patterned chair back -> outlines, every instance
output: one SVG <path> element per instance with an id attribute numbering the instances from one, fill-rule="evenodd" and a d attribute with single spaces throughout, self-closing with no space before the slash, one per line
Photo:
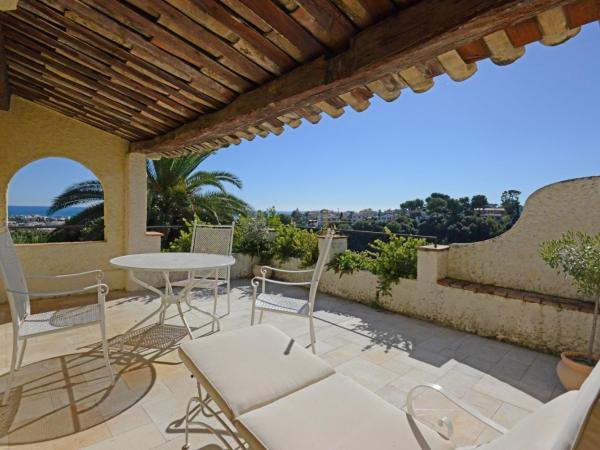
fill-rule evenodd
<path id="1" fill-rule="evenodd" d="M 190 251 L 193 253 L 207 253 L 231 256 L 232 250 L 235 222 L 230 225 L 217 225 L 195 224 L 193 230 Z M 226 275 L 227 268 L 219 269 L 218 275 L 220 279 Z"/>

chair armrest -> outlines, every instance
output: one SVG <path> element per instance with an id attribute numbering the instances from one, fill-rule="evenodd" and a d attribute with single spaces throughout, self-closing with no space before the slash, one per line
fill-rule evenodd
<path id="1" fill-rule="evenodd" d="M 302 282 L 289 282 L 276 280 L 260 277 L 254 277 L 251 281 L 251 283 L 254 288 L 258 288 L 258 287 L 262 282 L 266 282 L 274 284 L 283 285 L 310 285 L 311 283 L 310 281 Z"/>
<path id="2" fill-rule="evenodd" d="M 261 266 L 261 273 L 266 274 L 266 273 L 269 269 L 273 271 L 287 273 L 307 273 L 314 272 L 315 269 L 292 270 L 282 269 L 277 268 L 269 266 Z"/>
<path id="3" fill-rule="evenodd" d="M 434 390 L 443 396 L 462 410 L 473 417 L 501 434 L 505 434 L 507 429 L 482 414 L 470 405 L 459 399 L 451 393 L 445 390 L 440 386 L 436 384 L 421 384 L 412 388 L 407 395 L 406 406 L 407 413 L 417 419 L 413 404 L 416 395 L 419 390 Z M 448 430 L 448 438 L 453 434 L 453 425 L 451 420 L 447 417 L 443 417 L 438 422 L 438 426 L 445 426 Z"/>
<path id="4" fill-rule="evenodd" d="M 86 293 L 92 291 L 98 291 L 104 295 L 108 294 L 109 290 L 109 286 L 103 283 L 100 283 L 88 286 L 82 288 L 64 291 L 21 291 L 10 289 L 5 289 L 9 292 L 16 294 L 27 295 L 31 297 L 50 297 L 68 295 L 79 293 Z"/>
<path id="5" fill-rule="evenodd" d="M 59 279 L 76 277 L 90 275 L 94 274 L 98 280 L 104 279 L 104 274 L 102 270 L 97 269 L 93 270 L 76 273 L 55 275 L 39 275 L 35 274 L 26 276 L 26 278 L 31 279 Z"/>

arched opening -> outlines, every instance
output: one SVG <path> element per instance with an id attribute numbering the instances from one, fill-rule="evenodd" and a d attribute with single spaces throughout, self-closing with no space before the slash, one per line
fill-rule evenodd
<path id="1" fill-rule="evenodd" d="M 40 243 L 94 241 L 104 240 L 104 191 L 100 181 L 93 172 L 80 163 L 67 158 L 57 157 L 48 157 L 31 162 L 17 171 L 9 183 L 7 209 L 8 225 L 15 243 Z"/>

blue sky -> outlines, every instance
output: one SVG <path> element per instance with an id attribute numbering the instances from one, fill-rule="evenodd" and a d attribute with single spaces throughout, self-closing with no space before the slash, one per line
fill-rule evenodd
<path id="1" fill-rule="evenodd" d="M 406 89 L 396 102 L 389 103 L 373 98 L 371 108 L 359 114 L 348 108 L 341 118 L 332 119 L 325 115 L 318 125 L 304 124 L 296 129 L 286 128 L 285 133 L 223 149 L 205 162 L 204 170 L 230 170 L 242 179 L 244 186 L 238 194 L 257 209 L 273 206 L 280 210 L 329 208 L 334 209 L 395 208 L 403 201 L 438 191 L 458 197 L 482 193 L 496 203 L 504 189 L 522 190 L 524 199 L 538 188 L 553 182 L 571 178 L 600 174 L 600 27 L 591 23 L 577 37 L 557 47 L 547 47 L 537 43 L 527 46 L 525 56 L 511 65 L 500 67 L 488 61 L 478 63 L 478 73 L 462 83 L 456 83 L 444 75 L 435 79 L 435 86 L 424 94 L 415 94 Z M 14 177 L 9 190 L 9 205 L 46 205 L 69 184 L 90 178 L 91 173 L 74 162 L 47 158 L 27 166 Z"/>

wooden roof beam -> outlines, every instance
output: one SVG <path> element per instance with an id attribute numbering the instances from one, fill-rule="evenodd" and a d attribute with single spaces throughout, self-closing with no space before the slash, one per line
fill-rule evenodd
<path id="1" fill-rule="evenodd" d="M 12 11 L 17 9 L 19 0 L 0 0 L 0 11 Z"/>
<path id="2" fill-rule="evenodd" d="M 521 0 L 464 0 L 460 2 L 450 2 L 446 0 L 424 0 L 366 29 L 355 37 L 348 49 L 330 57 L 323 56 L 251 91 L 239 96 L 231 103 L 220 110 L 205 115 L 163 135 L 151 139 L 135 142 L 130 145 L 130 151 L 148 153 L 163 152 L 215 139 L 255 125 L 274 117 L 280 117 L 300 107 L 306 107 L 336 95 L 343 94 L 390 73 L 397 72 L 433 58 L 507 27 L 519 20 L 527 19 L 551 8 L 570 3 L 574 0 L 532 0 L 525 2 Z"/>
<path id="3" fill-rule="evenodd" d="M 8 77 L 7 64 L 6 65 L 7 58 L 5 53 L 4 44 L 3 31 L 0 25 L 0 110 L 4 111 L 8 111 L 10 107 L 10 97 L 11 95 Z"/>

